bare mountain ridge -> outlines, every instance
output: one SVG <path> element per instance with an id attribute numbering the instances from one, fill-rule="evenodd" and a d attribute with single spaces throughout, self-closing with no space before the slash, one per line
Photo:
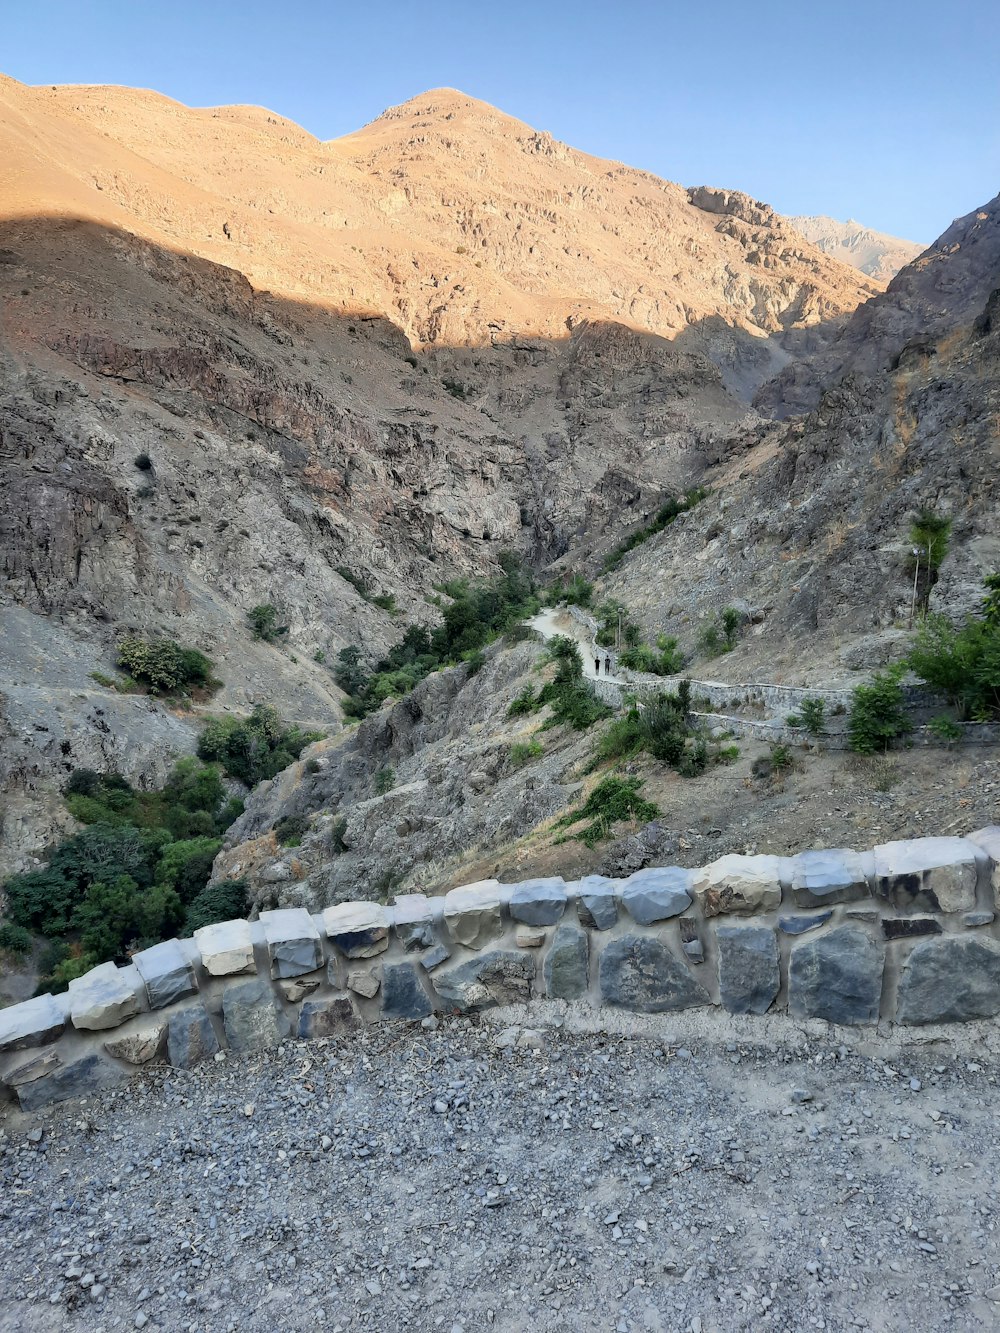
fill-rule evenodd
<path id="1" fill-rule="evenodd" d="M 888 283 L 900 269 L 916 258 L 925 248 L 921 245 L 873 230 L 852 219 L 844 223 L 824 215 L 814 216 L 791 216 L 785 219 L 810 242 L 825 253 L 850 265 L 879 282 Z"/>

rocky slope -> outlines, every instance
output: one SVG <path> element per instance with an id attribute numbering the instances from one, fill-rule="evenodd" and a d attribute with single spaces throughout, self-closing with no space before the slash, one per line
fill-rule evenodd
<path id="1" fill-rule="evenodd" d="M 924 250 L 921 245 L 872 230 L 853 220 L 841 222 L 829 217 L 821 216 L 792 216 L 786 220 L 809 241 L 826 254 L 854 267 L 875 280 L 887 283 L 906 265 L 915 259 Z"/>

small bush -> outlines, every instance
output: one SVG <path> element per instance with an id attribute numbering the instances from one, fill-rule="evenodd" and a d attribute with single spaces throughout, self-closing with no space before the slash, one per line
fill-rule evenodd
<path id="1" fill-rule="evenodd" d="M 786 720 L 788 725 L 806 730 L 811 736 L 818 737 L 823 733 L 825 720 L 825 702 L 818 698 L 806 698 L 802 703 L 798 714 L 789 715 Z"/>
<path id="2" fill-rule="evenodd" d="M 185 918 L 183 932 L 185 936 L 190 936 L 201 927 L 218 922 L 243 918 L 246 914 L 248 903 L 248 886 L 244 879 L 220 881 L 205 887 L 190 904 Z"/>
<path id="3" fill-rule="evenodd" d="M 945 716 L 939 716 L 931 721 L 928 725 L 928 730 L 937 738 L 946 744 L 951 745 L 960 740 L 963 734 L 962 727 L 953 720 Z"/>
<path id="4" fill-rule="evenodd" d="M 542 745 L 536 738 L 525 742 L 517 742 L 510 745 L 509 758 L 513 767 L 519 768 L 542 756 L 545 752 Z"/>
<path id="5" fill-rule="evenodd" d="M 253 633 L 255 639 L 270 643 L 280 636 L 288 633 L 288 627 L 278 625 L 279 615 L 277 608 L 272 604 L 261 604 L 252 608 L 247 614 L 247 621 Z"/>
<path id="6" fill-rule="evenodd" d="M 539 705 L 533 688 L 529 684 L 515 698 L 508 707 L 507 714 L 508 718 L 514 718 L 529 715 L 535 711 Z"/>
<path id="7" fill-rule="evenodd" d="M 117 665 L 154 693 L 167 694 L 187 686 L 209 686 L 212 682 L 213 665 L 209 658 L 197 650 L 184 647 L 169 639 L 147 639 L 137 636 L 128 636 L 119 643 Z"/>
<path id="8" fill-rule="evenodd" d="M 1000 715 L 1000 613 L 991 614 L 992 600 L 997 594 L 991 591 L 983 605 L 984 618 L 971 616 L 957 629 L 943 616 L 931 616 L 926 619 L 907 658 L 907 665 L 924 681 L 958 708 L 962 720 L 989 720 Z"/>
<path id="9" fill-rule="evenodd" d="M 33 937 L 30 931 L 23 927 L 11 922 L 2 922 L 0 926 L 0 949 L 20 955 L 24 955 L 30 952 L 33 946 Z"/>
<path id="10" fill-rule="evenodd" d="M 310 775 L 314 775 L 322 771 L 322 765 L 317 758 L 311 757 L 304 763 L 304 772 Z"/>
<path id="11" fill-rule="evenodd" d="M 374 780 L 374 791 L 377 796 L 383 796 L 393 789 L 396 784 L 396 778 L 394 770 L 387 766 L 380 769 L 376 774 Z"/>
<path id="12" fill-rule="evenodd" d="M 911 727 L 905 715 L 903 693 L 899 682 L 906 666 L 898 665 L 875 675 L 868 684 L 860 685 L 854 689 L 848 725 L 849 745 L 855 753 L 868 755 L 886 751 L 894 743 L 909 733 Z"/>
<path id="13" fill-rule="evenodd" d="M 770 767 L 772 772 L 779 775 L 783 775 L 794 768 L 794 756 L 790 746 L 781 743 L 770 746 Z"/>
<path id="14" fill-rule="evenodd" d="M 296 846 L 300 844 L 303 837 L 308 831 L 310 826 L 307 818 L 301 815 L 289 815 L 278 820 L 275 824 L 273 829 L 277 842 L 282 846 Z"/>
<path id="15" fill-rule="evenodd" d="M 569 828 L 583 821 L 588 821 L 582 829 L 575 833 L 566 835 L 567 839 L 579 840 L 591 847 L 609 836 L 615 823 L 627 820 L 647 822 L 660 816 L 659 807 L 638 795 L 643 784 L 641 780 L 611 775 L 601 780 L 581 807 L 566 813 L 552 826 L 556 829 Z"/>
<path id="16" fill-rule="evenodd" d="M 552 591 L 552 599 L 562 601 L 570 605 L 576 605 L 586 609 L 591 606 L 594 588 L 592 583 L 578 573 L 574 573 L 565 584 L 556 584 Z"/>
<path id="17" fill-rule="evenodd" d="M 445 378 L 442 382 L 444 388 L 450 395 L 459 400 L 464 400 L 468 397 L 468 392 L 465 386 L 459 381 L 453 378 Z"/>
<path id="18" fill-rule="evenodd" d="M 149 454 L 145 452 L 142 452 L 133 459 L 134 466 L 139 470 L 146 473 L 152 469 L 153 464 Z"/>
<path id="19" fill-rule="evenodd" d="M 329 842 L 331 852 L 335 855 L 339 855 L 348 852 L 348 846 L 345 840 L 345 836 L 347 829 L 347 820 L 345 816 L 338 816 L 330 827 Z"/>

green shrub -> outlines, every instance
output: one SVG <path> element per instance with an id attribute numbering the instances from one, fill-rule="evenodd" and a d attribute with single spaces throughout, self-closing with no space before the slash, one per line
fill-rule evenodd
<path id="1" fill-rule="evenodd" d="M 906 666 L 900 664 L 874 676 L 868 684 L 860 685 L 854 688 L 848 726 L 849 746 L 857 754 L 873 754 L 887 750 L 891 744 L 905 736 L 912 729 L 905 715 L 903 692 L 899 682 Z"/>
<path id="2" fill-rule="evenodd" d="M 386 794 L 394 788 L 396 783 L 396 778 L 394 770 L 390 767 L 386 766 L 378 770 L 374 779 L 374 791 L 377 796 L 382 796 Z"/>
<path id="3" fill-rule="evenodd" d="M 794 766 L 794 756 L 790 747 L 782 742 L 770 746 L 770 769 L 774 774 L 782 775 L 792 770 Z"/>
<path id="4" fill-rule="evenodd" d="M 989 618 L 990 597 L 984 604 L 987 618 L 969 617 L 959 629 L 942 616 L 929 616 L 919 630 L 916 641 L 907 658 L 907 663 L 914 673 L 959 709 L 962 720 L 987 720 L 1000 715 L 1000 617 Z"/>
<path id="5" fill-rule="evenodd" d="M 580 808 L 568 812 L 555 822 L 553 829 L 570 828 L 584 820 L 589 821 L 576 833 L 566 835 L 567 839 L 579 840 L 591 847 L 609 836 L 615 823 L 627 820 L 647 822 L 660 816 L 659 807 L 638 795 L 643 784 L 641 780 L 610 775 L 600 781 Z"/>
<path id="6" fill-rule="evenodd" d="M 736 646 L 741 628 L 745 622 L 745 616 L 734 607 L 725 607 L 716 618 L 705 626 L 700 633 L 698 642 L 701 653 L 706 657 L 714 658 L 730 651 Z"/>
<path id="7" fill-rule="evenodd" d="M 507 716 L 513 718 L 528 715 L 534 712 L 539 706 L 533 687 L 529 685 L 524 688 L 515 698 L 508 707 Z"/>
<path id="8" fill-rule="evenodd" d="M 276 839 L 281 846 L 296 846 L 300 844 L 303 837 L 308 831 L 310 826 L 308 818 L 302 815 L 289 815 L 281 818 L 274 824 L 274 831 Z"/>
<path id="9" fill-rule="evenodd" d="M 226 773 L 252 787 L 262 780 L 269 779 L 296 760 L 307 745 L 321 738 L 321 733 L 303 731 L 296 727 L 287 727 L 273 708 L 261 704 L 245 719 L 230 717 L 214 719 L 204 729 L 198 743 L 198 754 L 202 759 L 218 761 Z"/>
<path id="10" fill-rule="evenodd" d="M 176 891 L 182 903 L 189 904 L 205 886 L 210 878 L 213 862 L 222 845 L 221 839 L 206 837 L 169 842 L 164 848 L 156 868 L 156 880 L 158 885 Z"/>
<path id="11" fill-rule="evenodd" d="M 329 841 L 331 852 L 335 855 L 344 854 L 349 850 L 344 836 L 347 830 L 347 820 L 345 816 L 338 816 L 333 822 L 330 828 Z"/>
<path id="12" fill-rule="evenodd" d="M 192 936 L 194 931 L 206 925 L 245 917 L 248 904 L 248 886 L 244 879 L 218 881 L 206 886 L 190 904 L 185 917 L 183 931 L 185 936 Z"/>
<path id="13" fill-rule="evenodd" d="M 128 636 L 119 642 L 117 665 L 154 693 L 170 693 L 187 686 L 209 686 L 212 682 L 213 663 L 198 650 L 184 647 L 169 639 L 147 639 L 136 636 Z"/>
<path id="14" fill-rule="evenodd" d="M 960 740 L 963 734 L 962 727 L 952 719 L 942 715 L 932 720 L 928 725 L 928 730 L 940 740 L 946 744 L 951 745 Z"/>
<path id="15" fill-rule="evenodd" d="M 272 604 L 261 604 L 252 608 L 247 614 L 247 621 L 253 633 L 255 639 L 270 643 L 280 636 L 288 633 L 288 627 L 279 625 L 279 614 L 277 608 Z"/>
<path id="16" fill-rule="evenodd" d="M 806 698 L 801 704 L 799 713 L 790 715 L 786 719 L 788 725 L 806 730 L 810 735 L 817 737 L 823 733 L 825 721 L 825 702 L 818 698 Z"/>
<path id="17" fill-rule="evenodd" d="M 593 584 L 579 573 L 573 573 L 566 582 L 555 584 L 551 590 L 551 600 L 564 602 L 569 605 L 576 605 L 586 609 L 591 606 L 594 589 Z"/>
<path id="18" fill-rule="evenodd" d="M 395 614 L 399 611 L 396 603 L 394 594 L 389 594 L 373 596 L 368 599 L 371 604 L 391 614 Z"/>
<path id="19" fill-rule="evenodd" d="M 534 738 L 524 742 L 516 742 L 511 745 L 509 751 L 510 762 L 515 768 L 519 768 L 542 756 L 544 752 L 544 748 L 538 740 Z"/>
<path id="20" fill-rule="evenodd" d="M 21 955 L 29 953 L 33 946 L 33 936 L 29 930 L 12 922 L 0 922 L 0 951 L 5 950 L 9 952 Z"/>
<path id="21" fill-rule="evenodd" d="M 182 900 L 174 889 L 163 884 L 141 889 L 129 875 L 121 875 L 110 881 L 95 881 L 87 889 L 82 900 L 75 909 L 72 924 L 86 953 L 98 961 L 124 956 L 133 947 L 144 948 L 174 934 L 184 917 Z"/>

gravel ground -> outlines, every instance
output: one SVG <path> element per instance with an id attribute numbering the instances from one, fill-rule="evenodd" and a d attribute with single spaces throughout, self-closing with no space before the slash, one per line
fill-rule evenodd
<path id="1" fill-rule="evenodd" d="M 621 1033 L 585 1033 L 571 1013 L 559 1028 L 512 1028 L 510 1014 L 493 1023 L 447 1022 L 435 1031 L 385 1026 L 342 1041 L 293 1044 L 253 1057 L 227 1057 L 186 1074 L 158 1069 L 109 1094 L 27 1117 L 0 1111 L 0 1330 L 112 1329 L 273 1330 L 618 1331 L 981 1329 L 1000 1326 L 999 1125 L 995 1112 L 1000 1050 L 996 1029 L 978 1025 L 901 1039 L 799 1026 L 784 1018 L 735 1021 L 715 1014 L 620 1021 Z"/>

